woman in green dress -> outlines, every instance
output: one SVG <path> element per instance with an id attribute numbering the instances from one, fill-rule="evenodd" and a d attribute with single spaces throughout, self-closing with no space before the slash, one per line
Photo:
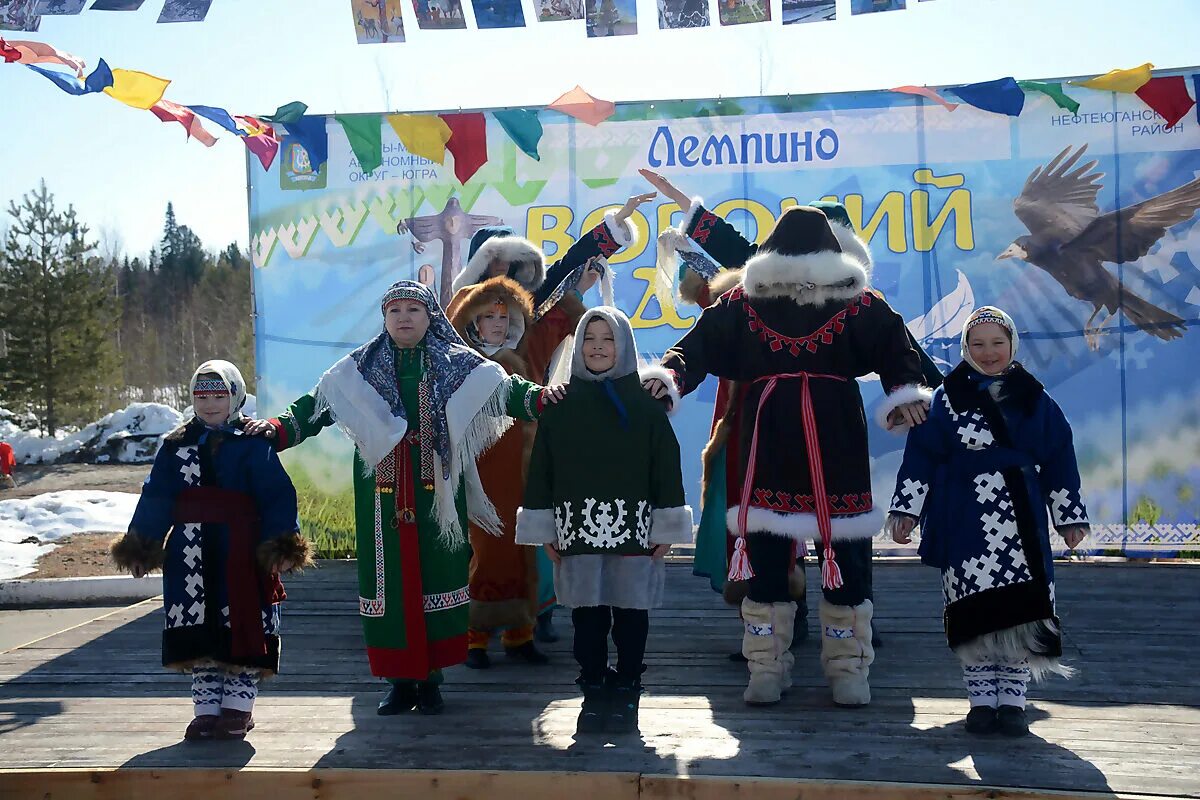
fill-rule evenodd
<path id="1" fill-rule="evenodd" d="M 416 281 L 399 281 L 383 297 L 384 331 L 327 369 L 315 388 L 277 417 L 252 423 L 246 430 L 273 438 L 279 450 L 291 447 L 335 424 L 355 442 L 354 487 L 360 611 L 371 672 L 393 684 L 377 712 L 387 715 L 416 710 L 432 715 L 444 708 L 439 689 L 442 668 L 464 662 L 467 654 L 469 546 L 467 516 L 487 531 L 499 533 L 497 513 L 481 487 L 475 459 L 507 430 L 514 418 L 531 421 L 539 416 L 544 404 L 561 398 L 561 388 L 545 388 L 511 375 L 467 346 L 448 322 L 431 290 Z"/>

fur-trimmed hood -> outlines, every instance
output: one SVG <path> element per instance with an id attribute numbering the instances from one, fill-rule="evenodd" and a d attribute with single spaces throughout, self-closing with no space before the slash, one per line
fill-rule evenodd
<path id="1" fill-rule="evenodd" d="M 533 310 L 531 293 L 515 280 L 502 276 L 488 279 L 480 283 L 468 286 L 452 306 L 449 316 L 450 322 L 463 339 L 475 349 L 494 360 L 501 360 L 496 356 L 502 351 L 511 350 L 523 355 L 522 345 L 532 322 Z M 475 324 L 477 318 L 492 308 L 498 302 L 503 302 L 508 309 L 509 323 L 508 333 L 503 346 L 488 345 L 480 340 Z"/>
<path id="2" fill-rule="evenodd" d="M 506 234 L 501 230 L 494 230 L 476 248 L 463 269 L 454 279 L 452 286 L 455 293 L 466 286 L 478 283 L 483 279 L 491 262 L 498 258 L 510 265 L 506 276 L 514 280 L 531 294 L 541 287 L 546 277 L 545 254 L 529 240 L 512 234 Z M 490 229 L 478 231 L 477 237 Z"/>
<path id="3" fill-rule="evenodd" d="M 842 221 L 831 221 L 823 210 L 807 206 L 789 208 L 779 219 L 774 229 L 755 255 L 747 261 L 743 281 L 748 298 L 787 298 L 800 305 L 822 305 L 828 302 L 852 299 L 869 287 L 870 253 Z M 843 241 L 854 250 L 846 253 Z"/>

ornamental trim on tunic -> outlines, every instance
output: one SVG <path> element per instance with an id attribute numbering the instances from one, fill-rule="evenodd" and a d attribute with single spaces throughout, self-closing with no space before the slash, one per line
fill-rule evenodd
<path id="1" fill-rule="evenodd" d="M 459 589 L 442 593 L 428 594 L 423 596 L 423 610 L 425 613 L 449 610 L 469 604 L 470 600 L 469 587 L 465 586 Z"/>
<path id="2" fill-rule="evenodd" d="M 730 295 L 730 301 L 740 301 L 746 310 L 748 326 L 753 333 L 757 334 L 760 340 L 768 345 L 772 352 L 778 352 L 787 347 L 790 354 L 794 357 L 799 357 L 802 348 L 810 353 L 814 353 L 823 345 L 829 345 L 837 335 L 843 332 L 847 317 L 856 316 L 861 308 L 869 306 L 873 300 L 870 292 L 864 292 L 854 298 L 842 309 L 835 314 L 825 323 L 810 334 L 800 337 L 791 337 L 777 332 L 764 322 L 747 298 L 744 286 L 737 286 Z"/>

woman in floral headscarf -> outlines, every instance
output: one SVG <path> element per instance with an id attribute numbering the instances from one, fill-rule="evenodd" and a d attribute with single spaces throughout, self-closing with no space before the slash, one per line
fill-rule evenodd
<path id="1" fill-rule="evenodd" d="M 468 518 L 487 531 L 499 533 L 497 513 L 481 487 L 476 458 L 500 437 L 516 418 L 529 421 L 538 418 L 544 403 L 557 401 L 559 393 L 506 374 L 501 366 L 470 349 L 448 322 L 431 290 L 416 281 L 395 282 L 381 300 L 385 330 L 326 370 L 314 390 L 300 398 L 276 418 L 252 423 L 248 430 L 274 438 L 280 450 L 294 445 L 336 423 L 355 443 L 354 484 L 360 611 L 372 674 L 388 679 L 393 685 L 378 710 L 384 716 L 416 709 L 426 714 L 441 712 L 441 669 L 466 660 L 468 616 Z"/>

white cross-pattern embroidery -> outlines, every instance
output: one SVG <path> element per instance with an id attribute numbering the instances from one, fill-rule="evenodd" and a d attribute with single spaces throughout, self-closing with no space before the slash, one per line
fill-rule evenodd
<path id="1" fill-rule="evenodd" d="M 167 627 L 172 628 L 180 627 L 184 624 L 183 620 L 184 610 L 182 604 L 173 604 L 167 613 L 168 624 Z"/>
<path id="2" fill-rule="evenodd" d="M 1079 492 L 1065 488 L 1049 492 L 1049 505 L 1052 519 L 1055 527 L 1078 524 L 1084 524 L 1088 522 L 1086 511 Z"/>
<path id="3" fill-rule="evenodd" d="M 185 579 L 185 588 L 189 596 L 195 598 L 203 588 L 203 580 L 201 576 L 197 574 L 190 574 Z"/>
<path id="4" fill-rule="evenodd" d="M 184 523 L 172 535 L 182 535 L 181 559 L 184 570 L 182 577 L 185 592 L 192 601 L 187 607 L 179 603 L 173 604 L 167 614 L 166 625 L 168 629 L 203 624 L 205 617 L 205 587 L 203 575 L 203 559 L 201 543 L 201 525 L 197 523 Z M 189 445 L 177 449 L 175 455 L 180 461 L 180 474 L 183 484 L 188 487 L 200 484 L 200 465 L 197 445 Z"/>
<path id="5" fill-rule="evenodd" d="M 469 587 L 463 587 L 456 590 L 448 592 L 423 595 L 423 611 L 428 612 L 444 611 L 467 605 L 470 601 Z"/>
<path id="6" fill-rule="evenodd" d="M 746 623 L 745 629 L 748 634 L 754 636 L 773 636 L 773 627 L 770 623 L 762 625 L 751 623 Z"/>
<path id="7" fill-rule="evenodd" d="M 584 502 L 578 534 L 582 540 L 590 546 L 600 549 L 616 548 L 628 534 L 625 522 L 625 499 L 600 502 L 593 498 L 587 498 Z"/>
<path id="8" fill-rule="evenodd" d="M 635 537 L 637 542 L 640 546 L 648 548 L 650 545 L 650 536 L 652 515 L 649 503 L 645 501 L 639 501 L 635 515 L 635 526 L 636 524 Z"/>
<path id="9" fill-rule="evenodd" d="M 841 628 L 830 626 L 824 626 L 823 629 L 824 636 L 827 638 L 840 639 L 854 639 L 854 629 Z"/>
<path id="10" fill-rule="evenodd" d="M 959 438 L 968 450 L 981 450 L 993 444 L 994 440 L 992 433 L 983 417 L 978 411 L 973 410 L 962 414 L 957 430 Z"/>
<path id="11" fill-rule="evenodd" d="M 984 533 L 985 549 L 980 556 L 965 560 L 961 565 L 953 565 L 943 573 L 943 587 L 947 602 L 954 602 L 966 596 L 999 586 L 1030 581 L 1032 577 L 1022 545 L 1013 506 L 1000 472 L 978 474 L 974 479 L 976 500 L 983 509 L 980 518 Z"/>
<path id="12" fill-rule="evenodd" d="M 897 486 L 891 505 L 891 510 L 919 516 L 923 507 L 924 501 L 929 489 L 929 484 L 913 479 L 906 479 Z"/>

